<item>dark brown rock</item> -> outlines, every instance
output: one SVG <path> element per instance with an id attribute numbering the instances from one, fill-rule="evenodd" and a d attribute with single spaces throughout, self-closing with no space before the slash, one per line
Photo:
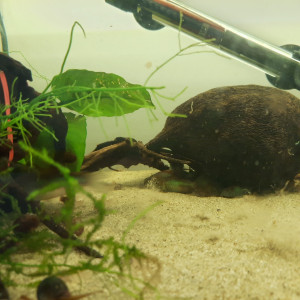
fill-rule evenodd
<path id="1" fill-rule="evenodd" d="M 175 158 L 190 160 L 192 168 L 200 175 L 224 187 L 239 186 L 249 189 L 254 192 L 263 192 L 281 188 L 289 180 L 293 179 L 300 169 L 300 100 L 289 93 L 275 88 L 252 85 L 237 86 L 216 88 L 200 94 L 192 98 L 176 108 L 172 113 L 177 114 L 185 114 L 187 118 L 169 117 L 166 122 L 164 129 L 145 146 L 149 149 L 159 152 L 164 148 L 169 148 Z"/>

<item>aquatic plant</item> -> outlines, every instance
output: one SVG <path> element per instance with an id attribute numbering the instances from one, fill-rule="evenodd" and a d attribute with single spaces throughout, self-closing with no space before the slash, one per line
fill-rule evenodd
<path id="1" fill-rule="evenodd" d="M 16 224 L 11 223 L 8 215 L 1 213 L 0 232 L 0 260 L 1 264 L 0 277 L 6 285 L 19 285 L 15 278 L 17 273 L 28 277 L 28 286 L 36 286 L 39 280 L 42 276 L 48 276 L 53 274 L 60 275 L 67 275 L 83 271 L 89 270 L 100 273 L 104 273 L 108 276 L 120 276 L 124 279 L 128 278 L 128 284 L 126 287 L 126 292 L 132 295 L 137 294 L 143 286 L 154 289 L 150 283 L 134 277 L 130 267 L 132 260 L 151 262 L 156 266 L 156 273 L 159 269 L 159 265 L 156 260 L 145 255 L 134 246 L 128 246 L 125 242 L 125 237 L 136 221 L 144 215 L 149 210 L 161 203 L 157 203 L 138 216 L 124 231 L 123 235 L 122 242 L 115 241 L 113 237 L 94 240 L 93 235 L 101 226 L 104 218 L 107 213 L 104 206 L 105 196 L 100 199 L 96 199 L 90 193 L 83 189 L 76 179 L 70 175 L 70 171 L 50 158 L 45 152 L 40 152 L 21 143 L 22 147 L 33 155 L 58 168 L 65 180 L 61 181 L 59 185 L 64 187 L 69 200 L 59 213 L 55 218 L 56 223 L 64 222 L 70 233 L 76 232 L 81 227 L 88 227 L 88 231 L 82 240 L 75 240 L 62 238 L 44 229 L 20 235 L 15 234 Z M 79 192 L 87 197 L 93 203 L 94 211 L 93 217 L 76 224 L 72 224 L 72 220 L 74 212 L 75 195 Z M 84 247 L 94 247 L 102 249 L 102 258 L 96 260 L 91 258 L 72 264 L 68 259 L 74 246 L 81 250 Z M 25 251 L 36 252 L 35 259 L 36 263 L 25 263 L 19 260 L 15 254 L 24 252 Z M 48 185 L 43 189 L 34 191 L 28 196 L 28 201 L 33 200 L 36 196 L 58 187 L 58 183 L 54 181 Z M 2 252 L 1 247 L 10 240 L 15 245 Z M 37 278 L 38 281 L 30 281 L 30 278 Z M 129 282 L 138 282 L 133 285 Z M 115 284 L 120 284 L 116 280 Z M 138 283 L 139 290 L 136 285 Z"/>
<path id="2" fill-rule="evenodd" d="M 126 235 L 143 213 L 136 218 L 124 232 L 121 243 L 113 239 L 93 240 L 94 234 L 101 226 L 104 217 L 107 212 L 104 205 L 105 197 L 97 199 L 84 190 L 72 173 L 80 170 L 84 155 L 86 134 L 86 121 L 85 116 L 120 116 L 134 111 L 140 108 L 154 108 L 150 95 L 151 92 L 159 104 L 158 97 L 174 100 L 178 95 L 174 97 L 166 97 L 156 92 L 163 87 L 154 87 L 129 83 L 118 75 L 84 70 L 68 70 L 64 72 L 64 66 L 71 47 L 74 29 L 76 25 L 84 31 L 80 24 L 75 22 L 71 31 L 69 46 L 59 74 L 53 78 L 42 93 L 37 95 L 31 99 L 15 98 L 11 95 L 12 101 L 10 105 L 0 105 L 0 145 L 11 146 L 6 139 L 9 127 L 14 135 L 14 148 L 18 145 L 25 155 L 18 161 L 8 168 L 1 169 L 0 177 L 5 179 L 0 191 L 0 195 L 11 200 L 13 209 L 10 215 L 0 210 L 0 260 L 1 264 L 0 277 L 6 285 L 17 285 L 14 275 L 19 274 L 38 279 L 42 276 L 71 274 L 86 270 L 120 276 L 128 279 L 131 287 L 120 286 L 125 292 L 136 298 L 141 297 L 140 292 L 145 287 L 154 289 L 149 282 L 135 277 L 131 269 L 131 260 L 137 260 L 141 265 L 143 261 L 151 262 L 156 266 L 154 274 L 159 271 L 159 265 L 155 259 L 146 256 L 134 246 L 128 246 L 125 242 Z M 18 206 L 18 201 L 4 192 L 13 172 L 19 171 L 22 166 L 26 166 L 25 171 L 33 169 L 42 170 L 50 167 L 56 171 L 56 177 L 46 184 L 39 188 L 33 189 L 27 198 L 28 203 L 34 202 L 37 196 L 42 196 L 46 193 L 61 187 L 65 190 L 68 200 L 54 219 L 57 224 L 64 223 L 69 235 L 63 238 L 43 229 L 36 231 L 30 229 L 23 234 L 15 230 L 19 225 L 11 221 L 11 215 L 15 220 L 22 216 L 21 210 Z M 77 158 L 71 163 L 57 160 L 55 144 L 58 140 L 54 129 L 45 120 L 50 117 L 52 112 L 57 113 L 63 106 L 76 112 L 63 114 L 68 124 L 68 130 L 66 134 L 66 152 L 70 152 Z M 72 222 L 74 213 L 75 197 L 77 193 L 83 194 L 92 202 L 96 212 L 93 217 L 76 224 Z M 94 248 L 101 249 L 102 258 L 96 262 L 89 258 L 74 265 L 68 262 L 68 258 L 73 248 L 81 249 Z M 38 251 L 39 263 L 28 263 L 20 262 L 15 254 L 21 250 Z M 88 227 L 88 231 L 81 240 L 70 238 L 83 226 Z M 181 49 L 168 62 L 178 56 L 183 55 L 185 51 L 203 44 L 197 43 Z M 37 210 L 39 218 L 47 224 L 46 208 L 42 207 Z M 31 127 L 37 131 L 37 138 L 33 141 Z M 146 82 L 161 68 L 167 63 L 163 63 L 149 77 Z M 7 108 L 11 108 L 11 113 L 6 114 Z M 153 209 L 158 203 L 146 210 Z M 116 278 L 115 284 L 120 285 Z M 33 281 L 30 285 L 38 283 Z"/>
<path id="3" fill-rule="evenodd" d="M 59 75 L 55 76 L 49 85 L 43 92 L 32 99 L 23 99 L 21 94 L 18 100 L 11 94 L 11 103 L 0 104 L 0 145 L 10 147 L 18 147 L 26 153 L 21 161 L 14 161 L 11 167 L 3 167 L 0 176 L 2 180 L 0 194 L 2 199 L 12 202 L 12 210 L 10 214 L 0 209 L 0 260 L 1 264 L 0 275 L 1 280 L 7 285 L 17 285 L 15 275 L 20 274 L 30 277 L 37 277 L 55 274 L 59 275 L 74 273 L 84 270 L 89 270 L 128 277 L 130 281 L 139 280 L 141 287 L 142 281 L 134 278 L 130 270 L 130 263 L 131 259 L 142 260 L 151 260 L 133 246 L 127 246 L 124 242 L 120 243 L 111 238 L 95 241 L 92 236 L 101 227 L 106 211 L 104 207 L 105 195 L 98 200 L 81 187 L 77 179 L 72 176 L 71 172 L 80 170 L 85 148 L 86 130 L 86 121 L 84 115 L 95 116 L 113 116 L 125 114 L 144 107 L 154 107 L 147 89 L 153 89 L 128 83 L 118 75 L 84 70 L 69 70 L 63 73 L 63 67 L 70 49 L 75 25 L 79 25 L 76 21 L 72 28 L 68 50 Z M 63 223 L 69 235 L 63 238 L 47 230 L 32 231 L 33 227 L 22 231 L 20 223 L 12 222 L 22 217 L 21 209 L 18 205 L 18 200 L 5 193 L 5 189 L 12 179 L 11 174 L 18 171 L 24 165 L 26 170 L 51 167 L 56 170 L 57 176 L 41 188 L 33 189 L 27 198 L 28 203 L 35 202 L 35 198 L 60 187 L 64 188 L 68 200 L 54 219 L 55 223 L 59 224 Z M 59 111 L 63 106 L 81 114 L 63 113 L 68 123 L 68 131 L 66 137 L 66 151 L 71 151 L 76 157 L 75 162 L 63 165 L 55 159 L 56 150 L 54 145 L 57 138 L 52 128 L 44 121 L 46 117 L 51 117 L 51 111 Z M 83 194 L 92 202 L 95 209 L 95 215 L 91 218 L 77 224 L 73 224 L 75 197 L 77 193 Z M 75 265 L 68 262 L 68 258 L 73 248 L 86 249 L 101 248 L 103 253 L 100 261 L 96 263 L 90 258 Z M 36 251 L 38 263 L 29 264 L 19 261 L 15 254 L 19 253 L 25 251 Z M 89 228 L 83 239 L 71 239 L 79 228 L 85 227 Z M 36 212 L 45 225 L 47 219 L 46 210 L 42 205 Z M 32 128 L 38 132 L 38 137 L 32 142 Z M 8 130 L 13 133 L 14 140 L 7 141 Z M 127 292 L 132 294 L 136 293 L 127 287 Z M 6 113 L 9 108 L 10 112 Z"/>

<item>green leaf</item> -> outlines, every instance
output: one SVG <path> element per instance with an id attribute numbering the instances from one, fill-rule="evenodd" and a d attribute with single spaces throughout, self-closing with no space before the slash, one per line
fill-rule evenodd
<path id="1" fill-rule="evenodd" d="M 86 143 L 87 130 L 86 127 L 86 118 L 81 115 L 76 115 L 72 113 L 64 113 L 68 123 L 68 130 L 66 138 L 66 151 L 73 153 L 76 157 L 76 161 L 71 164 L 66 164 L 66 166 L 70 171 L 75 172 L 79 171 L 81 167 L 82 162 L 84 158 Z M 48 130 L 43 130 L 39 135 L 35 143 L 34 144 L 34 148 L 39 151 L 46 149 L 48 155 L 52 158 L 54 158 L 55 154 L 54 140 L 53 135 L 50 134 L 51 129 L 49 127 Z M 49 164 L 45 162 L 38 157 L 34 157 L 33 162 L 35 166 L 39 166 L 39 168 L 47 168 Z"/>
<path id="2" fill-rule="evenodd" d="M 154 107 L 149 93 L 143 86 L 129 83 L 119 76 L 114 74 L 102 72 L 96 72 L 85 70 L 71 69 L 63 73 L 54 77 L 52 83 L 52 93 L 60 100 L 62 105 L 70 109 L 85 115 L 94 117 L 105 116 L 118 116 L 133 112 L 139 108 Z"/>
<path id="3" fill-rule="evenodd" d="M 49 157 L 53 158 L 55 154 L 54 140 L 53 135 L 50 134 L 50 132 L 53 129 L 47 128 L 47 130 L 42 130 L 38 136 L 38 137 L 33 146 L 36 150 L 41 152 L 45 150 L 46 150 Z M 47 169 L 49 166 L 49 164 L 43 160 L 38 157 L 34 156 L 32 161 L 34 166 L 38 166 L 39 169 Z"/>
<path id="4" fill-rule="evenodd" d="M 71 171 L 75 171 L 76 172 L 80 170 L 82 162 L 84 158 L 86 143 L 87 130 L 86 125 L 86 118 L 80 115 L 76 115 L 72 113 L 64 113 L 68 123 L 68 130 L 66 138 L 66 150 L 76 155 L 77 160 L 73 163 L 68 165 Z"/>

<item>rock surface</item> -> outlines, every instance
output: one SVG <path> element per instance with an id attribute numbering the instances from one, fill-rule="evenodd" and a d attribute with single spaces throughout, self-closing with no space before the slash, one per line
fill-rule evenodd
<path id="1" fill-rule="evenodd" d="M 194 97 L 177 107 L 172 113 L 177 114 L 185 114 L 187 118 L 169 117 L 166 122 L 164 129 L 145 146 L 150 149 L 159 152 L 164 148 L 170 148 L 174 157 L 192 161 L 191 166 L 197 174 L 210 180 L 225 188 L 231 186 L 240 186 L 249 189 L 253 192 L 262 192 L 269 191 L 283 187 L 286 182 L 293 179 L 300 169 L 300 100 L 289 93 L 275 88 L 253 85 L 235 86 L 216 88 L 200 94 Z"/>

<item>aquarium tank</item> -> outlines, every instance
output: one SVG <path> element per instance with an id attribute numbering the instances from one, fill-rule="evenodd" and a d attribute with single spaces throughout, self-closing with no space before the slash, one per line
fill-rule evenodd
<path id="1" fill-rule="evenodd" d="M 299 2 L 291 0 L 271 4 L 257 0 L 247 3 L 231 0 L 221 4 L 216 0 L 201 3 L 195 0 L 94 0 L 36 1 L 0 0 L 0 87 L 0 299 L 268 299 L 296 299 L 300 293 L 298 272 L 300 247 L 299 229 L 300 195 L 300 71 Z"/>

